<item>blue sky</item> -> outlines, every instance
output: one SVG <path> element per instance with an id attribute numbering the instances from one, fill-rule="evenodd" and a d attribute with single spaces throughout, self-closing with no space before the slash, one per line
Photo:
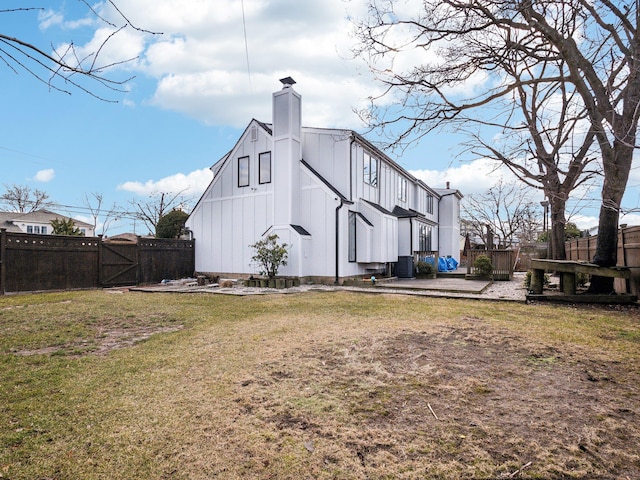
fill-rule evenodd
<path id="1" fill-rule="evenodd" d="M 208 168 L 231 148 L 252 117 L 270 122 L 271 93 L 281 88 L 278 79 L 290 75 L 298 82 L 295 89 L 303 95 L 303 125 L 350 128 L 363 133 L 365 128 L 352 110 L 366 105 L 366 98 L 381 91 L 361 62 L 349 59 L 351 42 L 349 15 L 363 15 L 363 0 L 189 0 L 123 0 L 117 4 L 135 25 L 164 34 L 145 35 L 129 28 L 116 35 L 101 54 L 105 62 L 139 57 L 110 71 L 109 76 L 122 79 L 135 75 L 122 94 L 87 85 L 116 103 L 102 101 L 71 87 L 71 95 L 52 90 L 21 68 L 16 73 L 0 62 L 0 84 L 3 114 L 0 118 L 0 185 L 24 185 L 46 191 L 62 213 L 87 221 L 90 215 L 82 209 L 84 196 L 99 192 L 108 206 L 116 203 L 121 210 L 130 210 L 129 201 L 146 201 L 152 192 L 184 192 L 184 196 L 196 200 L 212 178 Z M 80 0 L 34 2 L 45 10 L 0 13 L 0 33 L 31 42 L 46 51 L 72 41 L 80 54 L 94 52 L 105 31 Z M 487 160 L 457 157 L 459 139 L 449 133 L 431 134 L 401 156 L 389 155 L 433 187 L 443 187 L 447 180 L 464 194 L 480 193 L 497 180 Z M 634 170 L 624 202 L 628 210 L 638 207 L 640 181 Z M 107 235 L 128 231 L 147 233 L 141 224 L 125 220 L 110 224 Z M 573 219 L 582 229 L 597 224 L 597 210 L 584 209 Z M 121 21 L 108 5 L 96 3 L 96 10 L 119 25 Z M 24 7 L 31 3 L 24 0 L 8 0 L 1 8 Z M 624 221 L 630 224 L 640 223 L 640 218 L 630 214 Z M 597 199 L 597 191 L 588 195 Z"/>

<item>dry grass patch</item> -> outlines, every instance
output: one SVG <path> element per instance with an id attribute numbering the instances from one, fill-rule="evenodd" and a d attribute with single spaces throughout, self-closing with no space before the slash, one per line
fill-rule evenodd
<path id="1" fill-rule="evenodd" d="M 639 319 L 638 311 L 522 305 L 346 293 L 316 293 L 238 298 L 203 295 L 83 292 L 66 294 L 0 298 L 0 443 L 0 477 L 16 479 L 47 478 L 67 479 L 332 478 L 636 478 L 640 477 L 639 371 Z M 113 325 L 134 337 L 145 328 L 157 334 L 98 355 L 101 335 Z M 97 346 L 79 353 L 69 346 L 80 341 Z M 60 346 L 62 353 L 17 354 Z"/>

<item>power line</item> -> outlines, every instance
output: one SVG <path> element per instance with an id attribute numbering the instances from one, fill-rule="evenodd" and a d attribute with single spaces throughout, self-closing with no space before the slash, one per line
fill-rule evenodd
<path id="1" fill-rule="evenodd" d="M 244 36 L 245 50 L 247 69 L 248 76 L 249 82 L 249 86 L 250 92 L 252 92 L 251 75 L 249 57 L 248 45 L 247 36 L 246 22 L 244 6 L 244 0 L 241 0 L 242 15 L 243 25 Z"/>

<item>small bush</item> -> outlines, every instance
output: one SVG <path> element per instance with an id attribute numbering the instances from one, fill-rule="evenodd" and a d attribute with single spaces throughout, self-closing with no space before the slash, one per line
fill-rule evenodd
<path id="1" fill-rule="evenodd" d="M 417 275 L 427 275 L 435 273 L 435 267 L 432 263 L 424 261 L 423 262 L 422 260 L 417 262 L 415 269 Z"/>
<path id="2" fill-rule="evenodd" d="M 281 244 L 277 243 L 279 236 L 276 234 L 271 234 L 266 238 L 257 242 L 249 247 L 254 249 L 255 253 L 251 260 L 260 268 L 260 275 L 265 275 L 272 279 L 277 275 L 279 267 L 287 265 L 288 250 L 289 246 L 285 243 Z"/>
<path id="3" fill-rule="evenodd" d="M 489 257 L 485 255 L 479 255 L 475 260 L 473 266 L 477 274 L 487 278 L 492 276 L 493 266 Z"/>

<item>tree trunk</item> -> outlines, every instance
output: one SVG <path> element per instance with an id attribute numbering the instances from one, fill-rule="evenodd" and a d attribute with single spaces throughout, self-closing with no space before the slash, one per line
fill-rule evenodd
<path id="1" fill-rule="evenodd" d="M 618 218 L 619 218 L 618 212 L 603 205 L 600 210 L 596 250 L 593 263 L 602 266 L 615 266 L 617 261 Z M 606 277 L 592 276 L 590 283 L 589 292 L 594 293 L 608 294 L 614 292 L 614 279 L 610 277 Z"/>
<path id="2" fill-rule="evenodd" d="M 593 261 L 597 265 L 607 267 L 616 266 L 617 258 L 619 210 L 622 198 L 626 188 L 629 173 L 633 156 L 633 143 L 626 143 L 615 140 L 612 155 L 603 155 L 603 160 L 605 175 L 602 191 L 602 204 L 600 209 L 596 250 Z M 606 294 L 614 293 L 614 278 L 608 277 L 592 276 L 589 289 L 589 293 Z"/>
<path id="3" fill-rule="evenodd" d="M 551 245 L 549 258 L 557 260 L 562 260 L 566 259 L 565 242 L 565 223 L 566 225 L 565 210 L 566 202 L 558 198 L 554 198 L 551 203 L 551 227 L 549 239 L 550 247 Z"/>

